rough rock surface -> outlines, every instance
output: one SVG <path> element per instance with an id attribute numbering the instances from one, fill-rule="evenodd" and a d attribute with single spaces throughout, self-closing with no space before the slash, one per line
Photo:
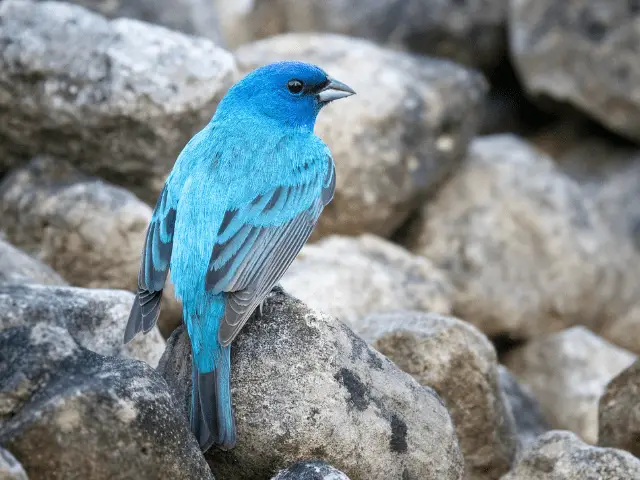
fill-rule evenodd
<path id="1" fill-rule="evenodd" d="M 529 92 L 568 102 L 586 112 L 609 128 L 634 140 L 640 140 L 640 65 L 637 60 L 638 55 L 637 46 L 640 41 L 640 30 L 637 25 L 640 18 L 640 7 L 636 1 L 578 0 L 567 2 L 552 0 L 512 0 L 510 4 L 509 25 L 511 55 L 525 85 Z"/>
<path id="2" fill-rule="evenodd" d="M 25 325 L 33 325 L 44 322 L 62 327 L 68 330 L 70 335 L 83 347 L 102 355 L 111 356 L 121 355 L 143 361 L 155 368 L 164 351 L 165 344 L 158 330 L 154 329 L 144 336 L 140 335 L 127 345 L 123 344 L 124 333 L 134 296 L 132 293 L 120 290 L 94 289 L 32 285 L 9 285 L 0 287 L 0 331 L 8 328 Z"/>
<path id="3" fill-rule="evenodd" d="M 187 425 L 176 413 L 176 407 L 165 381 L 146 364 L 133 360 L 102 356 L 80 347 L 64 328 L 44 323 L 11 328 L 0 331 L 0 423 L 0 443 L 20 460 L 31 480 L 85 479 L 104 480 L 139 478 L 212 479 L 211 474 Z"/>
<path id="4" fill-rule="evenodd" d="M 640 250 L 640 151 L 635 147 L 608 139 L 596 137 L 582 138 L 576 139 L 576 144 L 558 156 L 558 162 L 561 168 L 580 183 L 587 196 L 595 201 L 603 219 L 611 225 L 615 232 L 632 239 L 637 250 Z M 564 141 L 560 137 L 559 142 Z"/>
<path id="5" fill-rule="evenodd" d="M 291 59 L 316 63 L 334 77 L 350 85 L 358 94 L 341 104 L 327 106 L 319 116 L 315 131 L 330 148 L 336 162 L 337 180 L 335 197 L 325 210 L 315 231 L 315 238 L 333 233 L 354 235 L 365 232 L 387 235 L 393 232 L 420 203 L 423 196 L 433 191 L 463 160 L 469 141 L 476 129 L 486 84 L 480 75 L 449 62 L 422 58 L 382 48 L 366 41 L 333 35 L 288 34 L 241 47 L 236 53 L 240 70 L 245 72 L 270 62 Z"/>
<path id="6" fill-rule="evenodd" d="M 263 309 L 263 316 L 249 321 L 233 344 L 231 382 L 238 436 L 237 447 L 227 452 L 212 449 L 205 454 L 215 475 L 228 480 L 268 478 L 294 462 L 311 458 L 326 461 L 352 478 L 462 479 L 463 463 L 452 422 L 441 400 L 433 390 L 421 386 L 382 355 L 370 348 L 342 323 L 324 314 L 312 310 L 277 289 L 268 296 Z M 173 389 L 187 416 L 191 386 L 191 351 L 186 332 L 181 328 L 174 332 L 158 368 Z"/>
<path id="7" fill-rule="evenodd" d="M 630 452 L 640 459 L 640 361 L 636 361 L 633 365 L 622 372 L 607 385 L 606 390 L 599 403 L 599 412 L 598 423 L 599 427 L 598 442 L 600 446 L 619 448 Z"/>
<path id="8" fill-rule="evenodd" d="M 97 12 L 108 18 L 118 18 L 123 17 L 136 19 L 164 26 L 172 30 L 176 30 L 189 34 L 207 37 L 220 43 L 221 39 L 215 7 L 212 1 L 206 0 L 111 0 L 107 2 L 100 0 L 72 0 L 71 2 Z"/>
<path id="9" fill-rule="evenodd" d="M 500 387 L 507 400 L 512 412 L 519 441 L 521 446 L 526 447 L 530 444 L 540 435 L 552 429 L 543 416 L 538 402 L 529 391 L 529 390 L 519 383 L 515 377 L 504 365 L 498 365 L 498 378 Z"/>
<path id="10" fill-rule="evenodd" d="M 11 453 L 0 447 L 0 480 L 29 480 L 22 466 Z"/>
<path id="11" fill-rule="evenodd" d="M 366 38 L 381 43 L 432 55 L 449 57 L 466 64 L 483 67 L 493 67 L 502 59 L 505 48 L 504 26 L 507 14 L 508 0 L 472 0 L 468 1 L 446 0 L 429 0 L 417 2 L 406 0 L 251 0 L 237 3 L 233 7 L 227 0 L 216 0 L 222 29 L 226 38 L 231 45 L 238 45 L 245 42 L 287 32 L 330 32 L 349 36 Z"/>
<path id="12" fill-rule="evenodd" d="M 47 156 L 35 157 L 27 166 L 15 170 L 0 182 L 0 212 L 3 220 L 0 226 L 8 240 L 52 267 L 73 285 L 94 288 L 110 288 L 136 290 L 139 264 L 147 226 L 151 216 L 151 208 L 126 190 L 80 173 L 67 162 Z M 181 307 L 173 295 L 173 287 L 169 281 L 164 295 L 160 324 L 168 331 L 167 325 L 179 325 L 181 317 Z"/>
<path id="13" fill-rule="evenodd" d="M 575 432 L 585 441 L 593 444 L 597 442 L 598 428 L 598 403 L 609 381 L 634 362 L 636 356 L 609 343 L 583 327 L 574 327 L 567 330 L 532 341 L 510 353 L 505 360 L 505 364 L 524 384 L 528 386 L 539 401 L 544 415 L 553 428 L 565 429 Z"/>
<path id="14" fill-rule="evenodd" d="M 270 480 L 351 480 L 344 473 L 321 461 L 302 461 L 282 470 Z"/>
<path id="15" fill-rule="evenodd" d="M 451 310 L 452 288 L 445 276 L 426 259 L 412 254 L 392 243 L 372 235 L 365 234 L 357 238 L 342 236 L 332 236 L 304 247 L 281 281 L 282 288 L 314 309 L 326 312 L 354 328 L 360 318 L 370 313 L 403 309 L 448 314 Z"/>
<path id="16" fill-rule="evenodd" d="M 640 354 L 640 304 L 638 304 L 625 315 L 613 320 L 606 325 L 600 332 L 602 336 L 611 342 L 634 353 Z"/>
<path id="17" fill-rule="evenodd" d="M 474 327 L 457 319 L 429 313 L 403 311 L 391 313 L 371 315 L 358 322 L 354 330 L 376 349 L 385 355 L 404 371 L 412 375 L 420 384 L 431 387 L 443 398 L 452 417 L 465 461 L 467 478 L 476 480 L 485 479 L 497 479 L 509 470 L 516 453 L 517 440 L 513 416 L 499 386 L 496 353 L 490 341 Z"/>
<path id="18" fill-rule="evenodd" d="M 637 293 L 640 289 L 640 261 L 630 242 L 613 233 L 577 184 L 557 169 L 550 159 L 518 138 L 510 135 L 495 135 L 474 140 L 468 159 L 457 175 L 441 189 L 408 228 L 407 243 L 412 251 L 424 255 L 446 272 L 454 286 L 454 313 L 492 335 L 505 334 L 518 338 L 527 338 L 577 324 L 586 324 L 595 330 L 627 312 L 637 301 Z"/>
<path id="19" fill-rule="evenodd" d="M 518 463 L 511 472 L 501 478 L 503 480 L 627 480 L 640 478 L 640 461 L 627 452 L 610 448 L 602 448 L 586 445 L 571 432 L 554 430 L 540 436 L 520 458 Z"/>
<path id="20" fill-rule="evenodd" d="M 52 269 L 4 240 L 0 237 L 0 278 L 0 284 L 33 283 L 52 285 L 63 285 L 67 283 Z"/>
<path id="21" fill-rule="evenodd" d="M 0 4 L 0 170 L 42 152 L 66 158 L 85 172 L 131 188 L 145 201 L 154 202 L 175 159 L 192 134 L 210 119 L 220 98 L 234 79 L 235 67 L 233 57 L 208 39 L 193 37 L 130 19 L 108 20 L 79 6 L 56 2 L 35 3 L 27 0 L 6 0 Z"/>

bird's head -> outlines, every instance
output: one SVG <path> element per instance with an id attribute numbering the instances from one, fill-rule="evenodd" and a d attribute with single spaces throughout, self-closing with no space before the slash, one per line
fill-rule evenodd
<path id="1" fill-rule="evenodd" d="M 314 65 L 300 62 L 287 61 L 266 65 L 251 72 L 232 87 L 219 105 L 217 114 L 228 115 L 238 120 L 243 116 L 264 116 L 286 125 L 313 129 L 316 117 L 321 108 L 331 101 L 350 96 L 356 93 L 348 86 L 332 78 L 320 68 Z"/>

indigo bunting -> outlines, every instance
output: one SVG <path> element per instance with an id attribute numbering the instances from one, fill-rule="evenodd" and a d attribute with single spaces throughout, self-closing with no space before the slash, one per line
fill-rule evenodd
<path id="1" fill-rule="evenodd" d="M 230 391 L 230 345 L 244 324 L 285 272 L 309 237 L 324 207 L 332 200 L 335 187 L 335 168 L 329 149 L 313 132 L 317 114 L 328 102 L 355 94 L 350 87 L 332 78 L 317 66 L 298 62 L 279 62 L 256 69 L 232 87 L 221 101 L 211 121 L 186 144 L 170 173 L 160 194 L 148 228 L 139 271 L 137 292 L 125 332 L 125 344 L 141 331 L 147 334 L 157 321 L 163 289 L 169 268 L 177 297 L 183 302 L 183 315 L 193 352 L 192 376 L 191 429 L 204 452 L 215 443 L 222 449 L 232 449 L 237 440 Z"/>

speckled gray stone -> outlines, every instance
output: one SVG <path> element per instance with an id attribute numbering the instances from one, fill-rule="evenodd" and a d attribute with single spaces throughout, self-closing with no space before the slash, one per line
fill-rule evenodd
<path id="1" fill-rule="evenodd" d="M 124 333 L 134 296 L 131 292 L 119 290 L 97 289 L 35 285 L 8 285 L 0 287 L 0 331 L 8 328 L 25 325 L 32 325 L 43 322 L 63 327 L 68 330 L 71 336 L 83 347 L 102 355 L 111 356 L 120 355 L 141 360 L 155 368 L 164 351 L 165 343 L 157 329 L 153 329 L 146 335 L 137 337 L 127 345 L 123 344 Z"/>
<path id="2" fill-rule="evenodd" d="M 222 29 L 230 45 L 238 45 L 245 42 L 287 32 L 330 32 L 349 36 L 366 38 L 376 42 L 431 55 L 448 57 L 465 64 L 488 68 L 493 67 L 502 60 L 506 49 L 504 30 L 507 16 L 508 0 L 334 0 L 251 0 L 231 3 L 227 0 L 216 0 Z"/>
<path id="3" fill-rule="evenodd" d="M 85 172 L 131 188 L 145 201 L 154 202 L 178 154 L 192 135 L 209 121 L 219 100 L 233 81 L 236 69 L 233 57 L 208 39 L 190 36 L 131 19 L 108 20 L 81 7 L 59 2 L 34 2 L 27 0 L 7 0 L 0 3 L 0 172 L 37 154 L 47 153 L 65 158 Z"/>
<path id="4" fill-rule="evenodd" d="M 456 171 L 477 128 L 486 85 L 480 74 L 447 61 L 434 60 L 385 49 L 366 41 L 334 35 L 290 34 L 272 38 L 241 47 L 236 52 L 239 68 L 245 72 L 270 62 L 282 60 L 299 60 L 316 63 L 334 77 L 350 85 L 358 94 L 348 99 L 328 106 L 319 114 L 315 131 L 330 148 L 336 164 L 336 192 L 333 200 L 323 212 L 313 238 L 335 233 L 354 235 L 366 232 L 389 236 L 421 202 L 424 196 L 432 192 L 452 173 Z"/>
<path id="5" fill-rule="evenodd" d="M 302 461 L 294 464 L 287 468 L 282 470 L 270 480 L 350 480 L 347 475 L 324 462 L 320 461 Z"/>
<path id="6" fill-rule="evenodd" d="M 511 0 L 509 12 L 509 43 L 514 63 L 527 90 L 531 93 L 570 103 L 590 115 L 609 128 L 634 140 L 640 140 L 640 63 L 638 59 L 638 45 L 640 41 L 640 5 L 635 0 L 578 0 L 568 1 L 546 0 Z"/>
<path id="7" fill-rule="evenodd" d="M 451 312 L 453 288 L 444 274 L 425 258 L 412 254 L 396 244 L 372 235 L 366 234 L 358 237 L 336 236 L 327 237 L 316 243 L 306 245 L 281 280 L 281 285 L 286 291 L 313 308 L 330 314 L 354 328 L 362 317 L 371 313 L 403 309 L 447 314 Z"/>
<path id="8" fill-rule="evenodd" d="M 277 289 L 265 301 L 262 317 L 254 317 L 245 326 L 232 346 L 231 387 L 239 442 L 233 450 L 225 452 L 214 448 L 205 453 L 215 475 L 226 480 L 255 479 L 268 478 L 295 462 L 312 458 L 325 461 L 354 479 L 385 478 L 461 480 L 463 476 L 463 463 L 451 418 L 441 400 L 432 389 L 420 385 L 383 356 L 368 346 L 341 322 L 313 310 Z M 191 351 L 186 332 L 182 327 L 173 333 L 158 367 L 183 407 L 185 418 L 190 404 L 191 377 Z"/>
<path id="9" fill-rule="evenodd" d="M 11 328 L 0 331 L 0 419 L 0 443 L 20 459 L 31 480 L 74 480 L 79 479 L 106 480 L 138 478 L 213 479 L 211 473 L 187 425 L 182 419 L 164 380 L 148 365 L 134 360 L 102 356 L 80 347 L 64 328 L 43 323 Z"/>
<path id="10" fill-rule="evenodd" d="M 5 284 L 31 283 L 55 285 L 65 285 L 66 283 L 64 279 L 48 266 L 22 251 L 4 240 L 0 236 L 0 285 Z"/>
<path id="11" fill-rule="evenodd" d="M 519 461 L 511 472 L 501 478 L 501 480 L 627 480 L 640 478 L 640 461 L 628 452 L 611 448 L 602 448 L 586 445 L 572 432 L 553 430 L 539 437 L 521 456 Z"/>

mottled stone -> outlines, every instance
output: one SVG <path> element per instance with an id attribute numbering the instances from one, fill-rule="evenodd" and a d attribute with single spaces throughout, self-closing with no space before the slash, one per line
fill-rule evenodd
<path id="1" fill-rule="evenodd" d="M 628 480 L 640 478 L 640 461 L 628 453 L 621 450 L 610 448 L 601 448 L 587 445 L 571 432 L 553 430 L 539 437 L 521 456 L 518 463 L 511 472 L 501 478 L 502 480 Z"/>
<path id="2" fill-rule="evenodd" d="M 233 57 L 208 39 L 190 36 L 131 19 L 108 20 L 81 7 L 59 2 L 34 2 L 26 0 L 7 0 L 0 3 L 0 139 L 0 171 L 39 154 L 47 153 L 67 159 L 83 171 L 129 187 L 145 201 L 154 202 L 178 154 L 195 131 L 204 126 L 211 117 L 218 102 L 233 80 L 236 71 Z"/>
<path id="3" fill-rule="evenodd" d="M 344 473 L 321 461 L 302 461 L 282 470 L 270 480 L 351 480 Z"/>
<path id="4" fill-rule="evenodd" d="M 51 285 L 62 285 L 66 284 L 63 278 L 48 266 L 5 241 L 0 236 L 0 284 L 8 284 L 33 283 Z"/>
<path id="5" fill-rule="evenodd" d="M 231 386 L 237 429 L 238 444 L 232 451 L 208 450 L 206 457 L 216 476 L 229 480 L 268 478 L 295 462 L 312 458 L 325 461 L 352 478 L 462 479 L 464 467 L 453 425 L 445 406 L 433 389 L 423 387 L 383 356 L 368 346 L 341 322 L 314 310 L 276 289 L 266 299 L 262 316 L 251 318 L 232 346 Z M 191 379 L 191 350 L 186 331 L 181 327 L 172 334 L 158 368 L 174 391 L 186 418 L 190 403 Z"/>
<path id="6" fill-rule="evenodd" d="M 336 165 L 336 192 L 333 200 L 324 211 L 314 234 L 314 239 L 333 233 L 354 235 L 366 232 L 387 236 L 400 226 L 426 195 L 434 191 L 458 166 L 463 159 L 470 139 L 475 133 L 486 88 L 484 80 L 479 74 L 449 62 L 423 58 L 382 48 L 366 41 L 334 35 L 289 34 L 276 37 L 242 47 L 236 53 L 240 69 L 245 72 L 270 62 L 282 60 L 299 60 L 316 63 L 334 77 L 350 85 L 358 94 L 342 103 L 326 107 L 319 117 L 315 131 L 331 149 Z"/>
<path id="7" fill-rule="evenodd" d="M 71 2 L 97 12 L 108 18 L 132 18 L 159 25 L 188 34 L 207 37 L 219 43 L 222 39 L 220 34 L 215 7 L 213 2 L 209 0 L 111 0 L 107 1 L 99 0 L 71 0 Z"/>
<path id="8" fill-rule="evenodd" d="M 640 140 L 640 64 L 638 60 L 638 45 L 640 41 L 640 8 L 635 0 L 575 0 L 570 2 L 553 0 L 511 0 L 509 12 L 509 42 L 512 58 L 526 88 L 531 94 L 543 96 L 570 103 L 593 117 L 609 128 L 634 140 Z"/>
<path id="9" fill-rule="evenodd" d="M 606 339 L 615 344 L 636 354 L 640 354 L 640 304 L 634 307 L 626 314 L 618 318 L 613 320 L 603 327 L 600 333 Z"/>
<path id="10" fill-rule="evenodd" d="M 34 158 L 27 166 L 15 170 L 0 182 L 0 214 L 3 220 L 0 229 L 11 242 L 53 268 L 71 284 L 82 287 L 136 290 L 139 264 L 147 227 L 151 217 L 151 208 L 127 190 L 81 173 L 67 162 L 47 156 Z M 173 286 L 168 282 L 161 315 L 161 325 L 180 323 L 182 309 L 173 294 Z"/>
<path id="11" fill-rule="evenodd" d="M 539 402 L 543 413 L 553 428 L 570 430 L 577 434 L 585 441 L 592 444 L 597 443 L 598 427 L 598 403 L 609 381 L 634 362 L 636 356 L 607 342 L 583 327 L 574 327 L 567 330 L 534 340 L 512 351 L 505 359 L 505 364 L 524 384 L 528 386 Z"/>
<path id="12" fill-rule="evenodd" d="M 599 412 L 598 423 L 599 427 L 598 438 L 598 445 L 605 447 L 612 447 L 628 451 L 640 459 L 640 361 L 636 361 L 633 365 L 623 371 L 607 385 L 606 390 L 599 403 Z"/>
<path id="13" fill-rule="evenodd" d="M 401 247 L 372 235 L 366 234 L 356 238 L 341 236 L 332 236 L 304 247 L 281 281 L 282 288 L 312 308 L 326 312 L 354 328 L 361 318 L 370 313 L 402 309 L 447 314 L 451 311 L 452 287 L 444 275 L 426 259 L 412 254 Z"/>
<path id="14" fill-rule="evenodd" d="M 21 465 L 10 452 L 0 447 L 0 480 L 28 480 L 26 473 Z"/>
<path id="15" fill-rule="evenodd" d="M 410 374 L 421 384 L 433 388 L 443 399 L 452 417 L 465 461 L 466 478 L 477 480 L 497 479 L 509 470 L 516 454 L 517 438 L 513 416 L 499 385 L 496 353 L 490 341 L 474 327 L 457 319 L 436 314 L 405 311 L 367 316 L 355 325 L 355 331 L 376 349 L 385 355 L 404 371 Z"/>
<path id="16" fill-rule="evenodd" d="M 519 383 L 515 377 L 504 365 L 498 365 L 498 378 L 500 387 L 507 400 L 512 412 L 519 441 L 521 447 L 528 447 L 538 436 L 552 429 L 543 416 L 538 402 L 527 388 Z"/>
<path id="17" fill-rule="evenodd" d="M 361 37 L 402 49 L 409 49 L 420 53 L 448 57 L 465 64 L 488 68 L 496 66 L 502 59 L 506 49 L 504 29 L 507 15 L 508 0 L 423 0 L 418 2 L 407 0 L 252 0 L 240 2 L 230 2 L 226 0 L 216 0 L 223 34 L 232 46 L 286 32 L 330 32 L 355 37 Z"/>
<path id="18" fill-rule="evenodd" d="M 80 479 L 107 480 L 131 478 L 212 479 L 211 473 L 187 425 L 180 416 L 165 382 L 152 368 L 142 362 L 114 357 L 104 357 L 79 346 L 64 328 L 43 322 L 0 331 L 0 422 L 0 444 L 7 448 L 20 460 L 31 480 L 59 480 Z"/>
<path id="19" fill-rule="evenodd" d="M 453 312 L 491 335 L 505 335 L 525 339 L 578 324 L 586 325 L 596 331 L 627 312 L 637 303 L 640 289 L 640 259 L 628 239 L 614 233 L 578 184 L 560 171 L 551 159 L 518 138 L 510 135 L 496 135 L 476 139 L 471 146 L 468 159 L 459 172 L 430 199 L 407 229 L 406 243 L 412 251 L 423 255 L 446 273 L 454 286 Z"/>
<path id="20" fill-rule="evenodd" d="M 74 339 L 83 347 L 102 355 L 111 356 L 122 356 L 142 360 L 155 368 L 164 351 L 165 344 L 158 330 L 154 329 L 144 336 L 140 335 L 127 345 L 123 345 L 124 333 L 134 296 L 131 292 L 119 290 L 91 289 L 35 285 L 9 285 L 0 287 L 0 331 L 12 327 L 42 323 L 47 323 L 65 328 Z"/>

